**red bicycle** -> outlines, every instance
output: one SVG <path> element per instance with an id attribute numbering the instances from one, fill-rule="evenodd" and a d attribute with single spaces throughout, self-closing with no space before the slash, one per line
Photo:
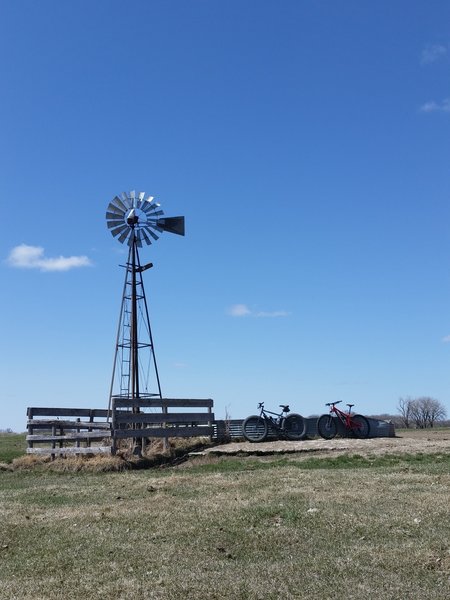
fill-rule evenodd
<path id="1" fill-rule="evenodd" d="M 325 405 L 330 407 L 330 412 L 319 417 L 317 424 L 317 429 L 320 436 L 325 439 L 332 439 L 338 434 L 338 420 L 341 422 L 346 430 L 358 438 L 365 439 L 369 436 L 370 430 L 370 425 L 368 419 L 362 415 L 351 413 L 351 408 L 355 405 L 351 404 L 347 404 L 349 409 L 348 413 L 336 408 L 336 405 L 342 401 L 335 401 Z"/>

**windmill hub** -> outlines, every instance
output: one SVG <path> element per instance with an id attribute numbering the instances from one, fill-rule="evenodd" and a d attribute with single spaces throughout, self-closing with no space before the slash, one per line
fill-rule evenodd
<path id="1" fill-rule="evenodd" d="M 140 221 L 140 217 L 137 213 L 137 209 L 133 208 L 129 212 L 126 218 L 126 220 L 127 224 L 133 227 L 137 225 Z"/>

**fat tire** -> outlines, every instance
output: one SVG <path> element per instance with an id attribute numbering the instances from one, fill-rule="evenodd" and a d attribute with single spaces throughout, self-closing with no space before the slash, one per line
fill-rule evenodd
<path id="1" fill-rule="evenodd" d="M 295 413 L 291 413 L 284 419 L 283 428 L 283 432 L 287 439 L 292 441 L 301 440 L 305 437 L 306 433 L 306 423 L 304 419 L 301 415 Z"/>
<path id="2" fill-rule="evenodd" d="M 242 431 L 245 438 L 247 440 L 250 442 L 255 443 L 264 441 L 267 437 L 268 433 L 268 426 L 266 421 L 263 417 L 256 415 L 251 415 L 244 420 L 242 427 Z"/>
<path id="3" fill-rule="evenodd" d="M 337 434 L 337 426 L 336 419 L 330 415 L 326 414 L 321 416 L 320 416 L 317 422 L 317 430 L 319 435 L 323 438 L 329 440 L 334 438 Z"/>
<path id="4" fill-rule="evenodd" d="M 365 439 L 369 437 L 370 431 L 370 424 L 368 420 L 365 416 L 357 414 L 351 417 L 353 423 L 359 423 L 359 427 L 357 426 L 352 429 L 355 436 L 360 439 Z"/>

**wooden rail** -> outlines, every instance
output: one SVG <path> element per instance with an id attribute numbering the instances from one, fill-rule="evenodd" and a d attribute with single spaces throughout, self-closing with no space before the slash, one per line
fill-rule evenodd
<path id="1" fill-rule="evenodd" d="M 171 437 L 183 437 L 212 436 L 214 416 L 212 411 L 213 405 L 213 399 L 162 399 L 132 400 L 112 397 L 112 406 L 113 453 L 115 451 L 117 440 L 125 438 L 162 438 L 166 440 Z M 169 409 L 186 409 L 205 408 L 207 412 L 169 412 Z M 160 408 L 163 412 L 144 412 L 144 410 L 153 408 Z"/>
<path id="2" fill-rule="evenodd" d="M 50 455 L 53 459 L 58 455 L 73 455 L 107 453 L 111 453 L 111 446 L 100 443 L 104 440 L 111 437 L 111 424 L 106 421 L 108 411 L 100 409 L 28 407 L 27 412 L 27 453 Z M 44 419 L 38 419 L 34 417 L 47 417 Z M 92 442 L 101 442 L 93 446 Z"/>

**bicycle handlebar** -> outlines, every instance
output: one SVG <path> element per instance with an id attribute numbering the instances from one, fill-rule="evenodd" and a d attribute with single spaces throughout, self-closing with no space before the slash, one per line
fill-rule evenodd
<path id="1" fill-rule="evenodd" d="M 336 401 L 334 402 L 326 403 L 326 406 L 333 406 L 337 404 L 343 402 L 341 401 Z"/>
<path id="2" fill-rule="evenodd" d="M 260 402 L 259 404 L 258 402 L 258 408 L 263 408 L 264 406 L 264 402 Z"/>

